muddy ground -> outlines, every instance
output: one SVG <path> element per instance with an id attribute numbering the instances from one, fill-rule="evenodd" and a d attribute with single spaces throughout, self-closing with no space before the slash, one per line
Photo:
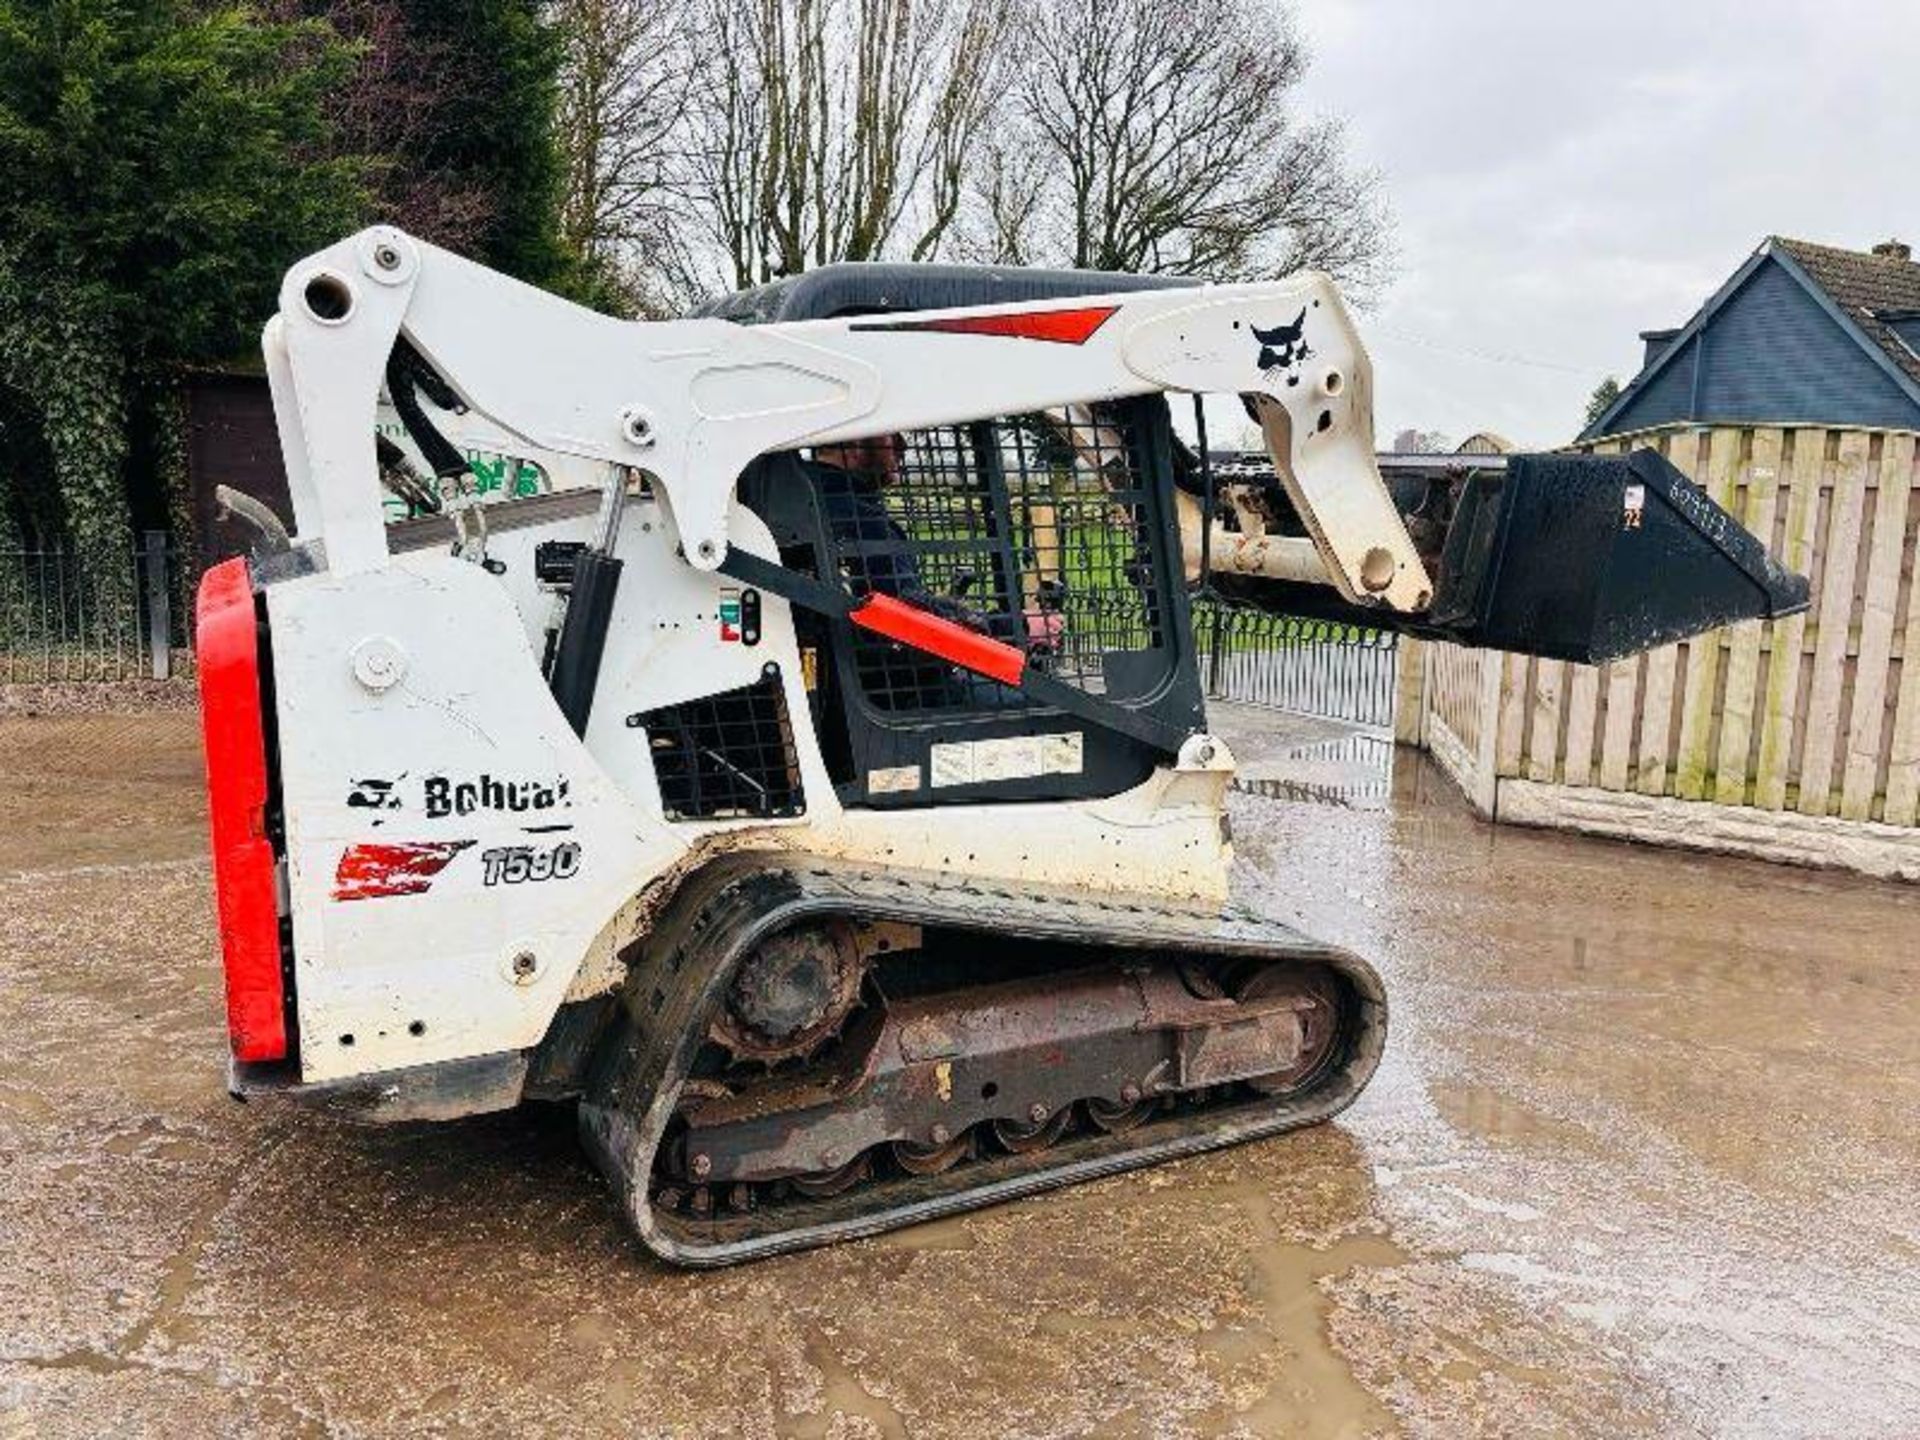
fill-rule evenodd
<path id="1" fill-rule="evenodd" d="M 1389 1061 L 1356 1107 L 1318 1130 L 881 1239 L 706 1277 L 663 1271 L 628 1242 L 563 1113 L 531 1112 L 429 1129 L 362 1131 L 222 1094 L 222 1019 L 191 714 L 0 720 L 0 1435 L 460 1432 L 793 1435 L 1915 1434 L 1920 1400 L 1920 889 L 1478 825 L 1437 777 L 1403 759 L 1384 809 L 1239 796 L 1234 806 L 1245 899 L 1370 955 L 1387 975 L 1396 1011 Z"/>

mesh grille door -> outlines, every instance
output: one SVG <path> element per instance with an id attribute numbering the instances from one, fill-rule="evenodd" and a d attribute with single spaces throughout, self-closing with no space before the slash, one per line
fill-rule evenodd
<path id="1" fill-rule="evenodd" d="M 852 595 L 887 594 L 1021 649 L 1032 667 L 1091 694 L 1130 698 L 1145 693 L 1175 665 L 1167 614 L 1168 557 L 1154 545 L 1163 519 L 1153 501 L 1137 403 L 1066 409 L 818 448 L 810 464 L 835 570 Z M 897 715 L 1024 707 L 1032 703 L 1022 693 L 876 636 L 856 631 L 851 638 L 860 692 L 876 710 Z"/>

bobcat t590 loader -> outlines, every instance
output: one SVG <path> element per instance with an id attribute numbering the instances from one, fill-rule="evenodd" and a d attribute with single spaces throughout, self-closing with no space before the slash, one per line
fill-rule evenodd
<path id="1" fill-rule="evenodd" d="M 1321 275 L 1212 287 L 1112 274 L 872 265 L 834 267 L 729 298 L 694 319 L 630 324 L 592 314 L 387 228 L 372 228 L 294 266 L 263 338 L 292 501 L 291 524 L 241 497 L 261 542 L 204 577 L 197 628 L 235 1092 L 289 1092 L 375 1118 L 452 1118 L 540 1098 L 577 1100 L 580 1130 L 643 1242 L 676 1263 L 711 1265 L 853 1236 L 1325 1120 L 1354 1099 L 1382 1052 L 1387 1002 L 1364 960 L 1224 906 L 1230 850 L 1222 803 L 1235 760 L 1205 724 L 1189 589 L 1212 584 L 1253 605 L 1590 662 L 1725 622 L 1800 608 L 1807 591 L 1707 497 L 1654 457 L 1535 457 L 1395 495 L 1374 466 L 1368 359 L 1334 287 Z M 1223 483 L 1171 427 L 1168 396 L 1238 395 L 1270 447 L 1273 479 Z M 482 417 L 561 477 L 544 493 L 477 504 L 455 438 Z M 374 434 L 383 390 L 411 445 Z"/>

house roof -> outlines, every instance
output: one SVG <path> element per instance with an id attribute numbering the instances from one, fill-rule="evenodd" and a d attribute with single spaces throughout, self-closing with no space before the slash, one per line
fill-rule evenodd
<path id="1" fill-rule="evenodd" d="M 1843 249 L 1779 236 L 1769 237 L 1681 328 L 1641 333 L 1643 339 L 1670 339 L 1670 343 L 1625 386 L 1616 401 L 1581 433 L 1582 440 L 1607 433 L 1607 427 L 1637 399 L 1649 381 L 1684 350 L 1685 346 L 1744 285 L 1759 267 L 1772 259 L 1798 281 L 1866 349 L 1872 359 L 1920 404 L 1920 358 L 1888 322 L 1920 310 L 1920 263 L 1898 257 Z"/>
<path id="2" fill-rule="evenodd" d="M 1861 328 L 1908 377 L 1920 384 L 1920 356 L 1911 351 L 1883 317 L 1920 309 L 1920 264 L 1908 259 L 1847 250 L 1776 236 L 1771 243 L 1791 256 L 1840 309 Z"/>

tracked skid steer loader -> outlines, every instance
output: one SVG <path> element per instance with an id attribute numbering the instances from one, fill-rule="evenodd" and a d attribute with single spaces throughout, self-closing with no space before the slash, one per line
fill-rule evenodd
<path id="1" fill-rule="evenodd" d="M 887 265 L 836 266 L 735 296 L 687 320 L 631 324 L 595 315 L 387 228 L 370 229 L 294 266 L 263 337 L 293 514 L 232 496 L 259 543 L 205 574 L 196 619 L 234 1092 L 295 1096 L 374 1120 L 452 1118 L 540 1099 L 577 1101 L 580 1131 L 640 1239 L 670 1261 L 709 1266 L 854 1236 L 1326 1120 L 1365 1086 L 1386 1040 L 1386 995 L 1365 960 L 1227 907 L 1229 745 L 1209 733 L 1195 656 L 1190 594 L 1208 585 L 1252 606 L 1582 662 L 1622 656 L 1717 624 L 1803 608 L 1807 586 L 1655 455 L 1521 457 L 1396 494 L 1374 465 L 1368 359 L 1334 287 L 1321 275 L 1213 287 L 1113 274 Z M 1224 481 L 1174 425 L 1170 397 L 1235 396 L 1265 434 L 1272 476 Z M 467 480 L 461 438 L 482 422 L 544 468 L 541 493 L 482 501 Z M 375 435 L 383 402 L 405 435 Z"/>

